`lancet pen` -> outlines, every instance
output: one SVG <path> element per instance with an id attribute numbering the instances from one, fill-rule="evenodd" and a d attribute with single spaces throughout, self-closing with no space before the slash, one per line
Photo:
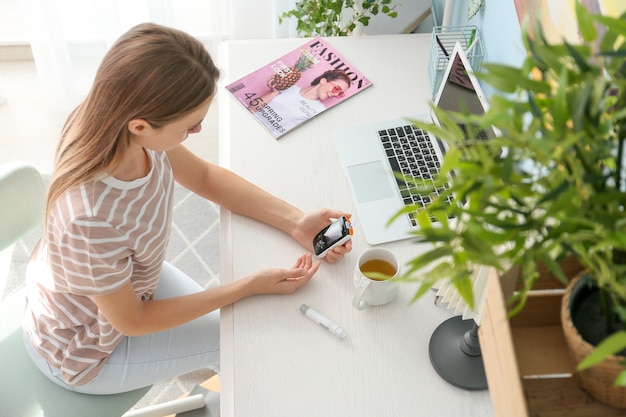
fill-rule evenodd
<path id="1" fill-rule="evenodd" d="M 335 335 L 343 339 L 347 338 L 347 332 L 338 325 L 331 320 L 320 313 L 311 308 L 305 304 L 300 305 L 300 311 L 312 320 L 328 330 Z"/>

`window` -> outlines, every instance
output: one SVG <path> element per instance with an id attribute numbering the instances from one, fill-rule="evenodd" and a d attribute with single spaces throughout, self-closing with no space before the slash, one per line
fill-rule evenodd
<path id="1" fill-rule="evenodd" d="M 0 0 L 0 45 L 7 44 L 22 44 L 27 43 L 27 28 L 21 10 L 20 0 Z"/>

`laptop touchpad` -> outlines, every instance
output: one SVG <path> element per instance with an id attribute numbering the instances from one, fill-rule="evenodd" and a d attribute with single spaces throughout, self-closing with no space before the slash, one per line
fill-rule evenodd
<path id="1" fill-rule="evenodd" d="M 358 165 L 350 166 L 347 169 L 353 185 L 357 198 L 360 203 L 365 203 L 393 197 L 393 193 L 388 181 L 387 175 L 381 161 L 373 161 L 375 162 L 366 163 Z"/>

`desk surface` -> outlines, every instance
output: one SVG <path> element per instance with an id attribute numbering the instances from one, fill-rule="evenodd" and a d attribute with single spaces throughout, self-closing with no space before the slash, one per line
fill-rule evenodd
<path id="1" fill-rule="evenodd" d="M 452 314 L 445 307 L 433 305 L 433 297 L 427 295 L 414 304 L 409 303 L 416 287 L 403 283 L 398 297 L 389 304 L 360 311 L 353 308 L 351 302 L 354 291 L 352 275 L 358 254 L 368 246 L 363 237 L 349 189 L 332 142 L 331 133 L 335 128 L 429 112 L 428 56 L 431 36 L 418 34 L 335 38 L 329 41 L 373 82 L 373 86 L 312 120 L 278 140 L 272 138 L 256 120 L 226 92 L 225 85 L 303 43 L 302 39 L 226 42 L 221 46 L 218 63 L 225 74 L 219 89 L 220 137 L 220 163 L 272 193 L 307 211 L 326 206 L 352 212 L 356 225 L 352 252 L 336 265 L 324 264 L 309 284 L 290 296 L 255 296 L 221 310 L 221 412 L 223 416 L 317 416 L 491 416 L 492 412 L 488 391 L 470 392 L 455 387 L 442 380 L 430 364 L 427 347 L 433 330 Z M 221 214 L 221 282 L 227 283 L 260 269 L 271 267 L 289 267 L 304 250 L 287 236 L 265 225 L 223 210 Z M 298 312 L 303 302 L 335 320 L 350 336 L 342 341 Z M 403 263 L 415 256 L 422 248 L 409 240 L 384 245 L 396 252 Z M 397 52 L 409 55 L 404 62 L 396 56 Z"/>

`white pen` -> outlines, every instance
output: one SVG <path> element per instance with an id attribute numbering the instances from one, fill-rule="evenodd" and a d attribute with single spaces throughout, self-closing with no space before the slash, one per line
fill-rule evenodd
<path id="1" fill-rule="evenodd" d="M 300 307 L 300 311 L 312 320 L 328 330 L 335 335 L 343 339 L 347 338 L 347 334 L 344 329 L 343 329 L 331 320 L 308 306 L 309 305 L 303 304 Z"/>

